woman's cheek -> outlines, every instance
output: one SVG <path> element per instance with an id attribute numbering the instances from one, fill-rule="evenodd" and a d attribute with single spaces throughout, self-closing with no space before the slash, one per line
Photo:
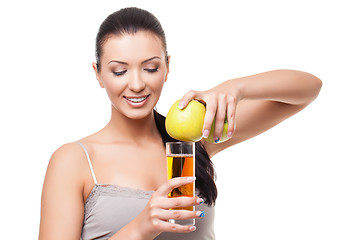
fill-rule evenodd
<path id="1" fill-rule="evenodd" d="M 118 98 L 124 94 L 122 90 L 120 89 L 122 89 L 121 85 L 112 82 L 108 82 L 105 84 L 105 88 L 108 96 L 112 102 L 117 101 L 117 97 Z"/>

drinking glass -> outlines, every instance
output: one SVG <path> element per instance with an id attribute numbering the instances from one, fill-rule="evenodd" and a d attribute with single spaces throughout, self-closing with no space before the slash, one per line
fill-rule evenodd
<path id="1" fill-rule="evenodd" d="M 195 143 L 191 142 L 167 142 L 166 145 L 167 169 L 168 175 L 168 179 L 179 177 L 188 177 L 195 176 Z M 195 197 L 195 181 L 193 182 L 173 189 L 169 194 L 169 198 L 178 197 Z M 169 222 L 184 225 L 195 225 L 195 219 L 191 219 L 181 220 L 170 219 Z M 190 207 L 176 208 L 169 210 L 189 210 L 194 211 L 195 207 L 191 205 Z"/>

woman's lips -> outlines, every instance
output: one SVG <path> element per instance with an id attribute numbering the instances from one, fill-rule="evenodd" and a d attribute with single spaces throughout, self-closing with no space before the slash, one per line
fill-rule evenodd
<path id="1" fill-rule="evenodd" d="M 129 105 L 133 107 L 140 107 L 144 105 L 147 101 L 148 97 L 149 99 L 150 93 L 149 95 L 137 96 L 124 96 L 124 98 Z"/>

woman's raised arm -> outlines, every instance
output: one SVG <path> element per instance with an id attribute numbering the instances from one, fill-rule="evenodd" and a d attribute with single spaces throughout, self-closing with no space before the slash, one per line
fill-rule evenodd
<path id="1" fill-rule="evenodd" d="M 233 145 L 253 137 L 269 129 L 303 109 L 316 98 L 321 88 L 322 84 L 321 80 L 309 73 L 293 70 L 275 70 L 245 77 L 228 80 L 207 91 L 191 91 L 184 95 L 181 103 L 184 107 L 192 99 L 197 99 L 206 103 L 206 111 L 203 130 L 205 137 L 210 130 L 213 120 L 216 119 L 214 137 L 220 137 L 223 130 L 225 116 L 227 116 L 228 124 L 228 135 L 232 136 L 230 140 L 217 144 L 203 141 L 209 155 L 212 156 L 221 151 Z"/>

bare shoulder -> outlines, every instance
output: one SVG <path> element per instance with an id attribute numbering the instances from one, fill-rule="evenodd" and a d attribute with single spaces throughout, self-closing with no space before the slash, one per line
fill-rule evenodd
<path id="1" fill-rule="evenodd" d="M 76 167 L 83 162 L 75 159 L 83 158 L 84 154 L 83 150 L 79 144 L 75 142 L 70 142 L 62 145 L 57 149 L 55 151 L 51 156 L 49 164 L 50 164 L 67 167 Z"/>
<path id="2" fill-rule="evenodd" d="M 74 185 L 79 185 L 83 184 L 84 175 L 83 174 L 83 170 L 87 162 L 83 160 L 86 158 L 83 148 L 76 142 L 70 142 L 62 145 L 57 149 L 55 151 L 50 158 L 46 175 L 47 178 L 51 177 L 52 178 L 61 179 L 64 181 L 71 180 Z"/>

